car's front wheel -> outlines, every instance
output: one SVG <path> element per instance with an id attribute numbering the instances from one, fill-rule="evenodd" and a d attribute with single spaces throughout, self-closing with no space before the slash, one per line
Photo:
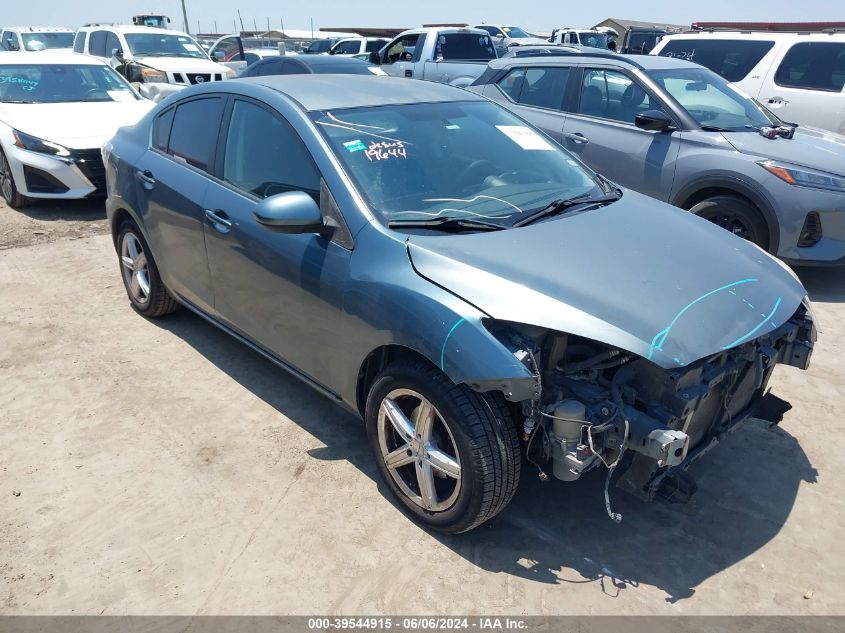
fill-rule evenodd
<path id="1" fill-rule="evenodd" d="M 369 440 L 382 477 L 405 510 L 421 523 L 440 531 L 450 533 L 464 532 L 493 517 L 507 505 L 516 490 L 519 478 L 521 456 L 517 429 L 502 394 L 479 394 L 463 385 L 456 385 L 440 371 L 423 361 L 401 361 L 386 367 L 375 379 L 368 396 L 365 416 Z"/>
<path id="2" fill-rule="evenodd" d="M 31 199 L 19 193 L 14 180 L 10 165 L 3 150 L 0 148 L 0 194 L 8 205 L 13 208 L 21 208 L 31 204 Z"/>
<path id="3" fill-rule="evenodd" d="M 740 237 L 756 244 L 766 251 L 769 247 L 769 233 L 767 224 L 761 213 L 749 202 L 737 196 L 727 195 L 720 195 L 708 198 L 698 203 L 689 210 L 693 213 L 710 221 Z"/>
<path id="4" fill-rule="evenodd" d="M 125 221 L 120 227 L 118 234 L 117 247 L 122 277 L 126 291 L 134 309 L 144 316 L 151 318 L 159 317 L 179 309 L 180 305 L 168 292 L 161 279 L 155 261 L 141 232 L 133 221 Z"/>

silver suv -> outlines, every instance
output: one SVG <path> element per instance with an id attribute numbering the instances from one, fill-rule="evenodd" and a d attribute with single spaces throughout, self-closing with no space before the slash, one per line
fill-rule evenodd
<path id="1" fill-rule="evenodd" d="M 469 88 L 502 104 L 540 128 L 592 167 L 617 183 L 700 215 L 794 264 L 845 264 L 845 136 L 785 123 L 722 77 L 696 64 L 672 58 L 593 54 L 559 55 L 554 57 L 506 58 L 492 61 L 483 75 Z"/>

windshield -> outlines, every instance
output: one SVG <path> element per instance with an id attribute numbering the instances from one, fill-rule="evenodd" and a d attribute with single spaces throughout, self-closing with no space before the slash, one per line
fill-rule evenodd
<path id="1" fill-rule="evenodd" d="M 503 26 L 502 30 L 508 38 L 528 38 L 532 37 L 531 35 L 519 27 Z"/>
<path id="2" fill-rule="evenodd" d="M 580 44 L 584 46 L 606 49 L 608 46 L 608 38 L 606 34 L 589 32 L 581 32 L 579 34 Z"/>
<path id="3" fill-rule="evenodd" d="M 99 65 L 0 64 L 0 103 L 54 103 L 88 101 L 108 102 L 113 101 L 133 101 L 140 99 L 128 83 L 110 67 Z"/>
<path id="4" fill-rule="evenodd" d="M 596 176 L 560 148 L 522 121 L 496 105 L 484 101 L 416 104 L 315 112 L 312 117 L 370 207 L 386 222 L 457 218 L 487 222 L 508 226 L 558 200 L 584 195 L 601 195 L 603 191 Z"/>
<path id="5" fill-rule="evenodd" d="M 737 131 L 754 130 L 762 126 L 778 125 L 780 121 L 754 100 L 720 76 L 705 68 L 683 68 L 679 69 L 648 71 L 649 76 L 662 87 L 703 127 L 716 128 L 725 131 Z"/>
<path id="6" fill-rule="evenodd" d="M 28 33 L 22 34 L 24 48 L 28 51 L 37 51 L 54 48 L 73 48 L 74 33 L 41 32 L 43 33 Z"/>
<path id="7" fill-rule="evenodd" d="M 131 54 L 136 57 L 158 56 L 177 57 L 186 57 L 208 59 L 207 55 L 196 42 L 193 38 L 185 35 L 176 35 L 153 33 L 127 33 L 125 37 Z"/>

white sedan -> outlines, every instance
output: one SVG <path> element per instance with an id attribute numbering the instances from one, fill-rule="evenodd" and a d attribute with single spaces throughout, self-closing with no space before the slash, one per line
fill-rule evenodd
<path id="1" fill-rule="evenodd" d="M 0 193 L 10 207 L 23 207 L 33 199 L 75 199 L 105 192 L 105 172 L 101 155 L 101 146 L 114 135 L 118 128 L 136 123 L 154 104 L 143 98 L 116 72 L 105 63 L 89 56 L 43 52 L 37 55 L 7 52 L 0 55 Z"/>

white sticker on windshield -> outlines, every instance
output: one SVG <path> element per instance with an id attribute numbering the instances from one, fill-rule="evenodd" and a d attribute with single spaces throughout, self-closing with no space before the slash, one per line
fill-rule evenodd
<path id="1" fill-rule="evenodd" d="M 498 125 L 495 127 L 525 150 L 541 150 L 554 151 L 554 147 L 547 141 L 533 130 L 524 126 L 518 126 Z"/>
<path id="2" fill-rule="evenodd" d="M 111 90 L 106 92 L 112 100 L 116 102 L 130 102 L 135 100 L 133 93 L 128 90 Z"/>
<path id="3" fill-rule="evenodd" d="M 194 44 L 187 42 L 183 43 L 182 44 L 183 48 L 188 51 L 191 52 L 199 52 L 199 48 Z"/>

